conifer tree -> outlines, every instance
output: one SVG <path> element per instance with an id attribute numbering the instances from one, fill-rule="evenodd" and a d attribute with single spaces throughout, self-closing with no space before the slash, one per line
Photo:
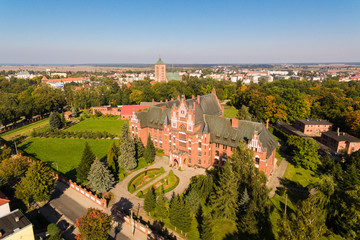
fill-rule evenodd
<path id="1" fill-rule="evenodd" d="M 114 178 L 110 171 L 103 163 L 96 159 L 93 164 L 92 164 L 89 172 L 88 179 L 90 183 L 91 188 L 99 193 L 104 193 L 110 190 L 111 188 L 114 184 L 115 183 Z"/>
<path id="2" fill-rule="evenodd" d="M 144 153 L 144 147 L 141 141 L 138 137 L 139 136 L 135 135 L 134 142 L 135 142 L 136 154 L 136 159 L 138 159 L 142 157 L 143 157 Z"/>
<path id="3" fill-rule="evenodd" d="M 179 217 L 181 209 L 180 203 L 181 205 L 181 200 L 179 196 L 180 195 L 177 195 L 173 197 L 170 203 L 169 216 L 171 224 L 178 227 L 179 225 Z"/>
<path id="4" fill-rule="evenodd" d="M 125 169 L 129 170 L 133 169 L 137 167 L 137 161 L 135 158 L 135 149 L 133 141 L 130 138 L 126 141 L 122 142 L 120 149 L 121 154 L 118 158 L 118 160 L 119 166 Z"/>
<path id="5" fill-rule="evenodd" d="M 152 163 L 154 161 L 155 157 L 155 148 L 151 139 L 150 133 L 148 136 L 147 143 L 147 144 L 144 151 L 144 157 L 147 163 Z"/>
<path id="6" fill-rule="evenodd" d="M 90 147 L 87 142 L 85 142 L 85 146 L 83 152 L 81 160 L 76 170 L 77 174 L 77 180 L 79 183 L 83 183 L 87 178 L 91 166 L 94 161 L 95 161 L 96 157 L 95 155 L 90 148 Z"/>
<path id="7" fill-rule="evenodd" d="M 179 228 L 185 232 L 189 232 L 191 229 L 192 218 L 191 211 L 190 207 L 188 203 L 182 199 L 180 199 L 180 206 L 181 206 L 179 218 Z"/>
<path id="8" fill-rule="evenodd" d="M 58 112 L 51 112 L 49 118 L 49 126 L 51 130 L 54 130 L 62 128 L 63 125 L 62 124 L 61 118 Z"/>
<path id="9" fill-rule="evenodd" d="M 168 213 L 168 212 L 164 198 L 164 196 L 163 189 L 158 197 L 156 203 L 156 215 L 162 219 L 167 217 Z"/>
<path id="10" fill-rule="evenodd" d="M 117 174 L 118 170 L 118 165 L 117 161 L 118 157 L 118 153 L 117 148 L 114 142 L 110 145 L 110 146 L 107 153 L 107 162 L 109 169 L 113 172 L 111 173 Z"/>
<path id="11" fill-rule="evenodd" d="M 144 208 L 146 212 L 150 212 L 155 209 L 156 205 L 156 200 L 153 188 L 150 188 L 147 192 L 145 196 L 144 203 Z"/>
<path id="12" fill-rule="evenodd" d="M 211 214 L 203 212 L 202 219 L 203 217 L 203 219 L 201 227 L 201 239 L 204 240 L 214 240 L 213 223 L 212 219 Z"/>
<path id="13" fill-rule="evenodd" d="M 214 213 L 216 217 L 221 217 L 232 220 L 236 220 L 236 213 L 235 209 L 237 208 L 238 192 L 238 187 L 236 178 L 232 169 L 232 166 L 228 161 L 223 167 L 221 172 L 219 176 L 219 180 L 218 185 L 215 186 L 215 193 L 212 197 L 212 205 Z"/>
<path id="14" fill-rule="evenodd" d="M 136 168 L 137 164 L 137 161 L 135 157 L 136 152 L 135 151 L 135 146 L 134 142 L 129 135 L 129 127 L 127 122 L 125 122 L 122 128 L 120 139 L 121 142 L 120 151 L 121 154 L 119 155 L 118 160 L 119 166 L 125 169 L 130 170 Z"/>
<path id="15" fill-rule="evenodd" d="M 74 118 L 78 116 L 77 112 L 75 108 L 74 109 L 73 107 L 71 116 Z"/>
<path id="16" fill-rule="evenodd" d="M 61 116 L 61 121 L 62 127 L 66 127 L 67 124 L 64 116 L 64 113 L 62 113 Z"/>

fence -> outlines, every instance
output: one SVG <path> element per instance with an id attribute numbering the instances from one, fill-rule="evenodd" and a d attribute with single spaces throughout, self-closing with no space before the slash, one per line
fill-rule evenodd
<path id="1" fill-rule="evenodd" d="M 18 123 L 16 123 L 10 126 L 6 127 L 2 127 L 0 130 L 0 134 L 4 133 L 8 131 L 14 130 L 15 129 L 29 124 L 43 119 L 47 116 L 39 116 L 28 120 L 24 122 Z"/>

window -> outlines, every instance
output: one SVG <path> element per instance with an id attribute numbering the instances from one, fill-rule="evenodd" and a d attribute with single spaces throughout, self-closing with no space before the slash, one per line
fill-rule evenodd
<path id="1" fill-rule="evenodd" d="M 227 150 L 227 146 L 223 145 L 223 149 L 226 150 Z"/>
<path id="2" fill-rule="evenodd" d="M 155 141 L 157 141 L 157 135 L 155 135 Z"/>
<path id="3" fill-rule="evenodd" d="M 162 148 L 162 142 L 160 142 L 160 148 Z"/>
<path id="4" fill-rule="evenodd" d="M 201 142 L 198 142 L 198 148 L 201 148 Z"/>
<path id="5" fill-rule="evenodd" d="M 219 148 L 219 145 L 221 144 L 216 143 L 216 147 Z"/>
<path id="6" fill-rule="evenodd" d="M 198 164 L 201 164 L 201 159 L 198 159 Z"/>
<path id="7" fill-rule="evenodd" d="M 257 156 L 255 159 L 255 165 L 259 165 L 260 160 Z"/>
<path id="8" fill-rule="evenodd" d="M 223 159 L 227 159 L 227 154 L 225 153 L 223 153 Z"/>
<path id="9" fill-rule="evenodd" d="M 191 148 L 191 141 L 188 141 L 188 147 Z"/>
<path id="10" fill-rule="evenodd" d="M 219 154 L 220 156 L 219 151 L 215 151 L 215 156 L 219 156 Z"/>
<path id="11" fill-rule="evenodd" d="M 160 141 L 162 141 L 162 136 L 160 136 Z"/>
<path id="12" fill-rule="evenodd" d="M 191 154 L 191 150 L 190 148 L 188 152 L 189 154 L 190 156 Z"/>
<path id="13" fill-rule="evenodd" d="M 201 151 L 199 149 L 198 153 L 198 156 L 201 156 Z"/>
<path id="14" fill-rule="evenodd" d="M 189 163 L 191 163 L 191 158 L 189 156 Z"/>
<path id="15" fill-rule="evenodd" d="M 155 141 L 155 145 L 157 148 L 157 141 Z"/>

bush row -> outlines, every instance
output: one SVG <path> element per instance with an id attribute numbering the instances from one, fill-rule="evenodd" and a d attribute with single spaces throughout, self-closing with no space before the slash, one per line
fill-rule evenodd
<path id="1" fill-rule="evenodd" d="M 43 137 L 68 138 L 72 138 L 70 137 L 77 138 L 93 139 L 106 138 L 110 138 L 112 139 L 116 137 L 115 135 L 105 131 L 74 131 L 54 130 L 55 131 L 47 130 L 43 130 L 39 131 L 33 131 L 32 134 L 33 137 Z"/>

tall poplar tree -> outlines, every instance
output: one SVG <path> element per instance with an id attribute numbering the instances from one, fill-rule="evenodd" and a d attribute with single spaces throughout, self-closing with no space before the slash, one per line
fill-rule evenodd
<path id="1" fill-rule="evenodd" d="M 90 168 L 93 162 L 95 161 L 96 157 L 95 155 L 90 148 L 90 147 L 87 142 L 85 142 L 85 146 L 83 152 L 81 160 L 76 170 L 77 174 L 77 181 L 80 183 L 82 183 L 87 180 L 88 174 L 90 170 Z"/>
<path id="2" fill-rule="evenodd" d="M 117 174 L 118 170 L 118 161 L 117 163 L 118 157 L 118 150 L 114 142 L 113 142 L 110 146 L 107 153 L 107 162 L 109 169 L 113 172 L 111 173 Z"/>
<path id="3" fill-rule="evenodd" d="M 144 157 L 147 163 L 152 163 L 154 161 L 155 157 L 155 148 L 153 142 L 152 142 L 150 134 L 148 135 L 147 144 L 144 151 Z"/>

